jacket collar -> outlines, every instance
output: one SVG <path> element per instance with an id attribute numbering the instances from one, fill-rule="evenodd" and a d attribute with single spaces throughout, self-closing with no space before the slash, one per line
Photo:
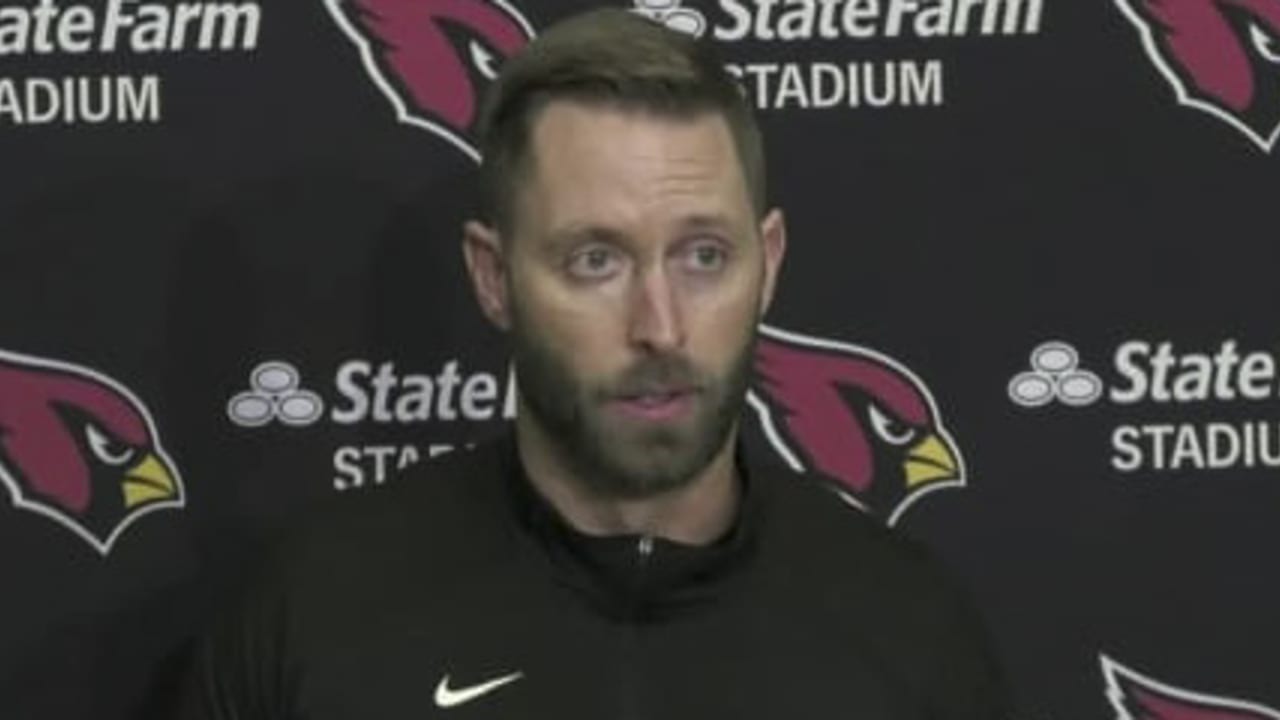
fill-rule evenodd
<path id="1" fill-rule="evenodd" d="M 599 612 L 616 619 L 645 621 L 688 610 L 719 597 L 744 571 L 753 559 L 763 518 L 763 488 L 747 467 L 740 443 L 735 450 L 735 462 L 742 485 L 737 509 L 731 526 L 718 540 L 706 545 L 691 545 L 662 538 L 630 534 L 606 536 L 587 535 L 573 527 L 532 485 L 519 459 L 513 427 L 499 441 L 502 469 L 517 525 L 544 556 L 556 581 L 585 597 Z"/>

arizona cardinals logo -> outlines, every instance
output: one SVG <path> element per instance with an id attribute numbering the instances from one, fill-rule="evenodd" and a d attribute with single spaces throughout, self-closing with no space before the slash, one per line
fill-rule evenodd
<path id="1" fill-rule="evenodd" d="M 1280 136 L 1280 0 L 1116 0 L 1118 7 L 1138 29 L 1149 57 L 1174 88 L 1179 103 L 1208 113 L 1231 124 L 1268 152 Z"/>
<path id="2" fill-rule="evenodd" d="M 766 436 L 785 461 L 798 472 L 813 472 L 832 480 L 845 498 L 893 525 L 911 504 L 930 491 L 965 484 L 963 459 L 943 424 L 929 391 L 910 370 L 885 355 L 855 345 L 809 337 L 761 325 L 755 360 L 757 380 L 747 399 L 759 415 Z"/>
<path id="3" fill-rule="evenodd" d="M 68 527 L 105 556 L 123 531 L 138 517 L 157 510 L 184 506 L 184 493 L 179 474 L 160 443 L 154 423 L 145 407 L 128 389 L 108 377 L 82 366 L 0 351 L 0 480 L 9 490 L 14 506 L 40 514 Z"/>
<path id="4" fill-rule="evenodd" d="M 473 141 L 481 86 L 495 79 L 500 62 L 524 46 L 535 35 L 531 27 L 515 8 L 501 0 L 324 0 L 339 25 L 359 49 L 367 72 L 395 107 L 399 121 L 434 132 L 449 141 L 477 162 L 480 156 Z"/>
<path id="5" fill-rule="evenodd" d="M 1258 704 L 1229 698 L 1217 697 L 1173 687 L 1148 678 L 1103 655 L 1099 657 L 1107 684 L 1107 696 L 1117 713 L 1117 720 L 1280 720 L 1280 712 Z"/>

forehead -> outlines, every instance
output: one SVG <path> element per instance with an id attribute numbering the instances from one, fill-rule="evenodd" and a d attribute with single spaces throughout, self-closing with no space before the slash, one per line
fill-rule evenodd
<path id="1" fill-rule="evenodd" d="M 556 226 L 575 222 L 638 221 L 658 215 L 689 214 L 750 215 L 749 195 L 729 126 L 720 114 L 710 111 L 681 115 L 668 115 L 642 110 L 573 101 L 555 101 L 547 105 L 537 117 L 530 133 L 530 166 L 521 193 L 521 206 L 527 219 Z"/>

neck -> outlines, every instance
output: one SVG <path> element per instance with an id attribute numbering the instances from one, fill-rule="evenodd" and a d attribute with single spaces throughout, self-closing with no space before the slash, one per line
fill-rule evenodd
<path id="1" fill-rule="evenodd" d="M 710 463 L 686 484 L 676 489 L 640 499 L 625 499 L 603 496 L 588 489 L 589 485 L 576 476 L 553 442 L 528 412 L 518 412 L 516 423 L 516 437 L 520 460 L 532 485 L 572 527 L 585 534 L 601 536 L 633 534 L 658 537 L 686 544 L 701 545 L 711 543 L 723 535 L 732 524 L 739 500 L 739 484 L 734 463 L 735 427 Z"/>

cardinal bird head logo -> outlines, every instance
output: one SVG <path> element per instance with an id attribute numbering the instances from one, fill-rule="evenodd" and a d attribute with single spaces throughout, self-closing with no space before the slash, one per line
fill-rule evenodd
<path id="1" fill-rule="evenodd" d="M 123 385 L 100 373 L 81 366 L 0 350 L 0 480 L 10 493 L 14 506 L 45 516 L 70 529 L 105 556 L 130 523 L 153 511 L 184 506 L 184 491 L 178 471 L 160 443 L 156 427 L 145 406 Z"/>
<path id="2" fill-rule="evenodd" d="M 1121 11 L 1138 29 L 1148 56 L 1174 88 L 1179 103 L 1208 113 L 1231 124 L 1265 151 L 1270 151 L 1280 134 L 1280 0 L 1115 0 Z"/>
<path id="3" fill-rule="evenodd" d="M 1117 713 L 1116 720 L 1280 720 L 1280 712 L 1259 704 L 1231 698 L 1213 696 L 1174 687 L 1146 677 L 1102 654 L 1100 659 L 1107 686 L 1107 696 Z"/>
<path id="4" fill-rule="evenodd" d="M 512 6 L 503 0 L 324 0 L 341 29 L 358 46 L 366 71 L 395 108 L 399 121 L 431 131 L 446 140 L 478 162 L 480 157 L 474 141 L 481 89 L 496 78 L 501 63 L 528 43 L 534 34 L 530 23 Z"/>
<path id="5" fill-rule="evenodd" d="M 747 399 L 760 418 L 765 435 L 782 458 L 797 472 L 813 473 L 830 480 L 848 501 L 894 525 L 912 504 L 934 490 L 965 485 L 964 462 L 926 386 L 907 367 L 874 350 L 842 342 L 805 336 L 761 325 L 755 353 L 756 381 Z"/>

